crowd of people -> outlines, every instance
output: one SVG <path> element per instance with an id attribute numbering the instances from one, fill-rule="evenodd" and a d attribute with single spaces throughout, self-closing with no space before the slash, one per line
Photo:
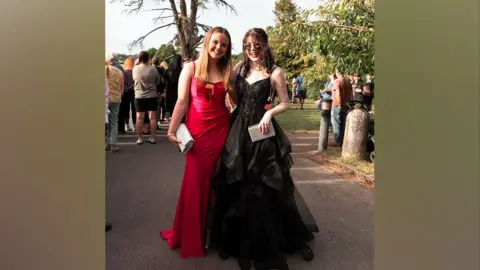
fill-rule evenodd
<path id="1" fill-rule="evenodd" d="M 374 76 L 369 74 L 365 75 L 365 81 L 360 74 L 344 75 L 343 70 L 337 67 L 329 76 L 329 80 L 325 83 L 324 88 L 320 90 L 318 97 L 315 103 L 321 110 L 322 102 L 325 101 L 331 104 L 331 127 L 333 131 L 334 141 L 330 146 L 338 147 L 342 147 L 346 121 L 348 110 L 347 103 L 350 101 L 355 101 L 359 104 L 362 104 L 367 111 L 371 111 L 374 95 Z M 291 83 L 292 89 L 292 102 L 294 103 L 298 100 L 300 110 L 303 110 L 304 102 L 307 97 L 307 91 L 305 87 L 305 77 L 303 73 L 298 77 L 293 78 Z"/>
<path id="2" fill-rule="evenodd" d="M 136 59 L 129 57 L 125 60 L 123 66 L 119 63 L 117 53 L 109 53 L 106 58 L 106 73 L 109 90 L 109 103 L 108 108 L 109 112 L 108 116 L 109 120 L 106 145 L 105 150 L 115 153 L 119 150 L 117 143 L 118 134 L 124 134 L 128 131 L 135 131 L 137 134 L 137 144 L 142 145 L 145 141 L 152 144 L 156 144 L 155 134 L 159 125 L 165 121 L 169 121 L 177 100 L 177 91 L 179 78 L 184 62 L 192 61 L 189 59 L 184 59 L 178 54 L 171 56 L 169 63 L 162 61 L 156 56 L 151 56 L 145 51 L 141 51 Z M 144 140 L 145 135 L 149 135 L 148 139 Z"/>
<path id="3" fill-rule="evenodd" d="M 185 123 L 195 142 L 186 155 L 186 163 L 176 212 L 172 228 L 161 230 L 160 234 L 172 249 L 181 248 L 181 258 L 202 257 L 213 246 L 221 259 L 236 258 L 240 269 L 289 269 L 285 254 L 298 252 L 305 261 L 310 261 L 315 257 L 309 244 L 318 230 L 316 222 L 295 186 L 290 171 L 293 164 L 290 141 L 274 118 L 289 109 L 290 104 L 285 73 L 275 63 L 266 32 L 259 28 L 250 29 L 244 36 L 242 43 L 244 60 L 232 67 L 232 46 L 229 32 L 223 27 L 213 27 L 206 35 L 198 58 L 179 65 L 179 57 L 173 56 L 167 69 L 155 57 L 150 64 L 148 52 L 140 52 L 137 63 L 131 64 L 132 59 L 127 59 L 125 66 L 120 68 L 115 54 L 107 58 L 106 78 L 107 84 L 106 107 L 107 149 L 117 152 L 116 137 L 125 127 L 130 128 L 126 115 L 131 111 L 136 117 L 137 144 L 143 144 L 144 124 L 148 124 L 150 134 L 149 143 L 155 143 L 156 120 L 162 121 L 163 109 L 171 116 L 167 137 L 177 148 L 181 142 L 175 135 L 180 123 Z M 249 130 L 255 124 L 259 134 L 267 135 L 274 128 L 275 136 L 253 141 Z M 274 96 L 278 97 L 278 103 L 273 107 Z M 165 100 L 166 106 L 160 105 Z"/>

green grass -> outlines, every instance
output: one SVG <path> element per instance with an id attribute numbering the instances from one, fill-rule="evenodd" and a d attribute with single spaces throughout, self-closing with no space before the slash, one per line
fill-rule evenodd
<path id="1" fill-rule="evenodd" d="M 318 133 L 319 130 L 321 114 L 314 103 L 314 100 L 306 100 L 304 106 L 304 110 L 297 110 L 299 104 L 292 104 L 290 109 L 276 117 L 277 120 L 281 127 L 287 134 L 292 133 Z M 347 159 L 341 157 L 341 148 L 331 148 L 331 146 L 323 156 L 329 160 L 334 160 L 353 167 L 359 171 L 369 175 L 373 175 L 375 166 L 372 162 L 362 161 L 355 159 Z"/>
<path id="2" fill-rule="evenodd" d="M 283 130 L 287 133 L 300 132 L 311 133 L 315 133 L 319 131 L 320 119 L 321 115 L 319 111 L 314 103 L 314 100 L 306 100 L 304 106 L 304 110 L 296 110 L 300 106 L 297 104 L 291 104 L 291 108 L 287 111 L 275 117 L 278 122 Z"/>
<path id="3" fill-rule="evenodd" d="M 368 175 L 373 175 L 374 173 L 375 168 L 374 163 L 367 161 L 363 161 L 359 160 L 356 158 L 342 158 L 341 155 L 342 151 L 341 148 L 334 148 L 336 149 L 331 149 L 328 153 L 329 158 L 339 161 L 343 163 L 351 166 L 355 168 L 355 169 Z"/>

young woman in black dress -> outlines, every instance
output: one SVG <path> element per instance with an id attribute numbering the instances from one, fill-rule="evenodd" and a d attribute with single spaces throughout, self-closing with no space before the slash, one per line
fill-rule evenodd
<path id="1" fill-rule="evenodd" d="M 313 253 L 308 244 L 314 237 L 313 233 L 318 231 L 316 223 L 296 188 L 289 170 L 293 164 L 290 141 L 273 117 L 289 109 L 289 100 L 284 72 L 276 65 L 269 47 L 267 33 L 263 29 L 253 28 L 246 33 L 243 40 L 244 61 L 240 63 L 233 69 L 230 82 L 237 106 L 230 118 L 230 130 L 221 158 L 222 163 L 214 188 L 218 197 L 215 207 L 212 231 L 212 242 L 223 259 L 233 256 L 237 259 L 241 269 L 250 269 L 252 261 L 256 270 L 267 269 L 288 269 L 285 253 L 299 252 L 306 261 L 313 260 Z M 247 127 L 258 124 L 259 132 L 266 134 L 271 127 L 275 130 L 276 136 L 252 143 Z M 280 103 L 273 108 L 265 106 L 272 102 L 276 91 Z"/>

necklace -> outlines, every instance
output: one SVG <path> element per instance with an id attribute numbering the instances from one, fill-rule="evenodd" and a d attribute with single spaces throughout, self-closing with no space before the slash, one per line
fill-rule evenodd
<path id="1" fill-rule="evenodd" d="M 251 66 L 252 69 L 256 71 L 261 71 L 265 70 L 265 68 L 260 66 L 258 67 Z"/>

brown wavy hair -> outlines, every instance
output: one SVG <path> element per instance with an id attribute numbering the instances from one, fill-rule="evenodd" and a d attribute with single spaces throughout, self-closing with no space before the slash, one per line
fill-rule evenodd
<path id="1" fill-rule="evenodd" d="M 243 54 L 244 58 L 242 71 L 240 76 L 245 77 L 249 73 L 251 61 L 248 56 L 247 51 L 247 42 L 249 37 L 253 37 L 251 38 L 260 44 L 260 55 L 261 65 L 265 67 L 268 74 L 271 74 L 273 68 L 275 64 L 274 56 L 272 51 L 269 46 L 268 37 L 267 33 L 263 29 L 259 28 L 253 28 L 248 30 L 244 36 L 242 43 L 243 43 Z"/>
<path id="2" fill-rule="evenodd" d="M 231 38 L 229 32 L 225 28 L 217 26 L 210 29 L 207 33 L 204 39 L 203 43 L 202 48 L 198 62 L 198 67 L 195 72 L 195 77 L 197 77 L 200 81 L 204 82 L 208 82 L 208 71 L 207 69 L 210 58 L 208 51 L 208 47 L 211 37 L 215 33 L 221 33 L 227 36 L 229 41 L 225 55 L 220 59 L 219 64 L 219 69 L 223 76 L 223 81 L 225 85 L 227 85 L 231 71 L 232 61 L 232 51 Z"/>

